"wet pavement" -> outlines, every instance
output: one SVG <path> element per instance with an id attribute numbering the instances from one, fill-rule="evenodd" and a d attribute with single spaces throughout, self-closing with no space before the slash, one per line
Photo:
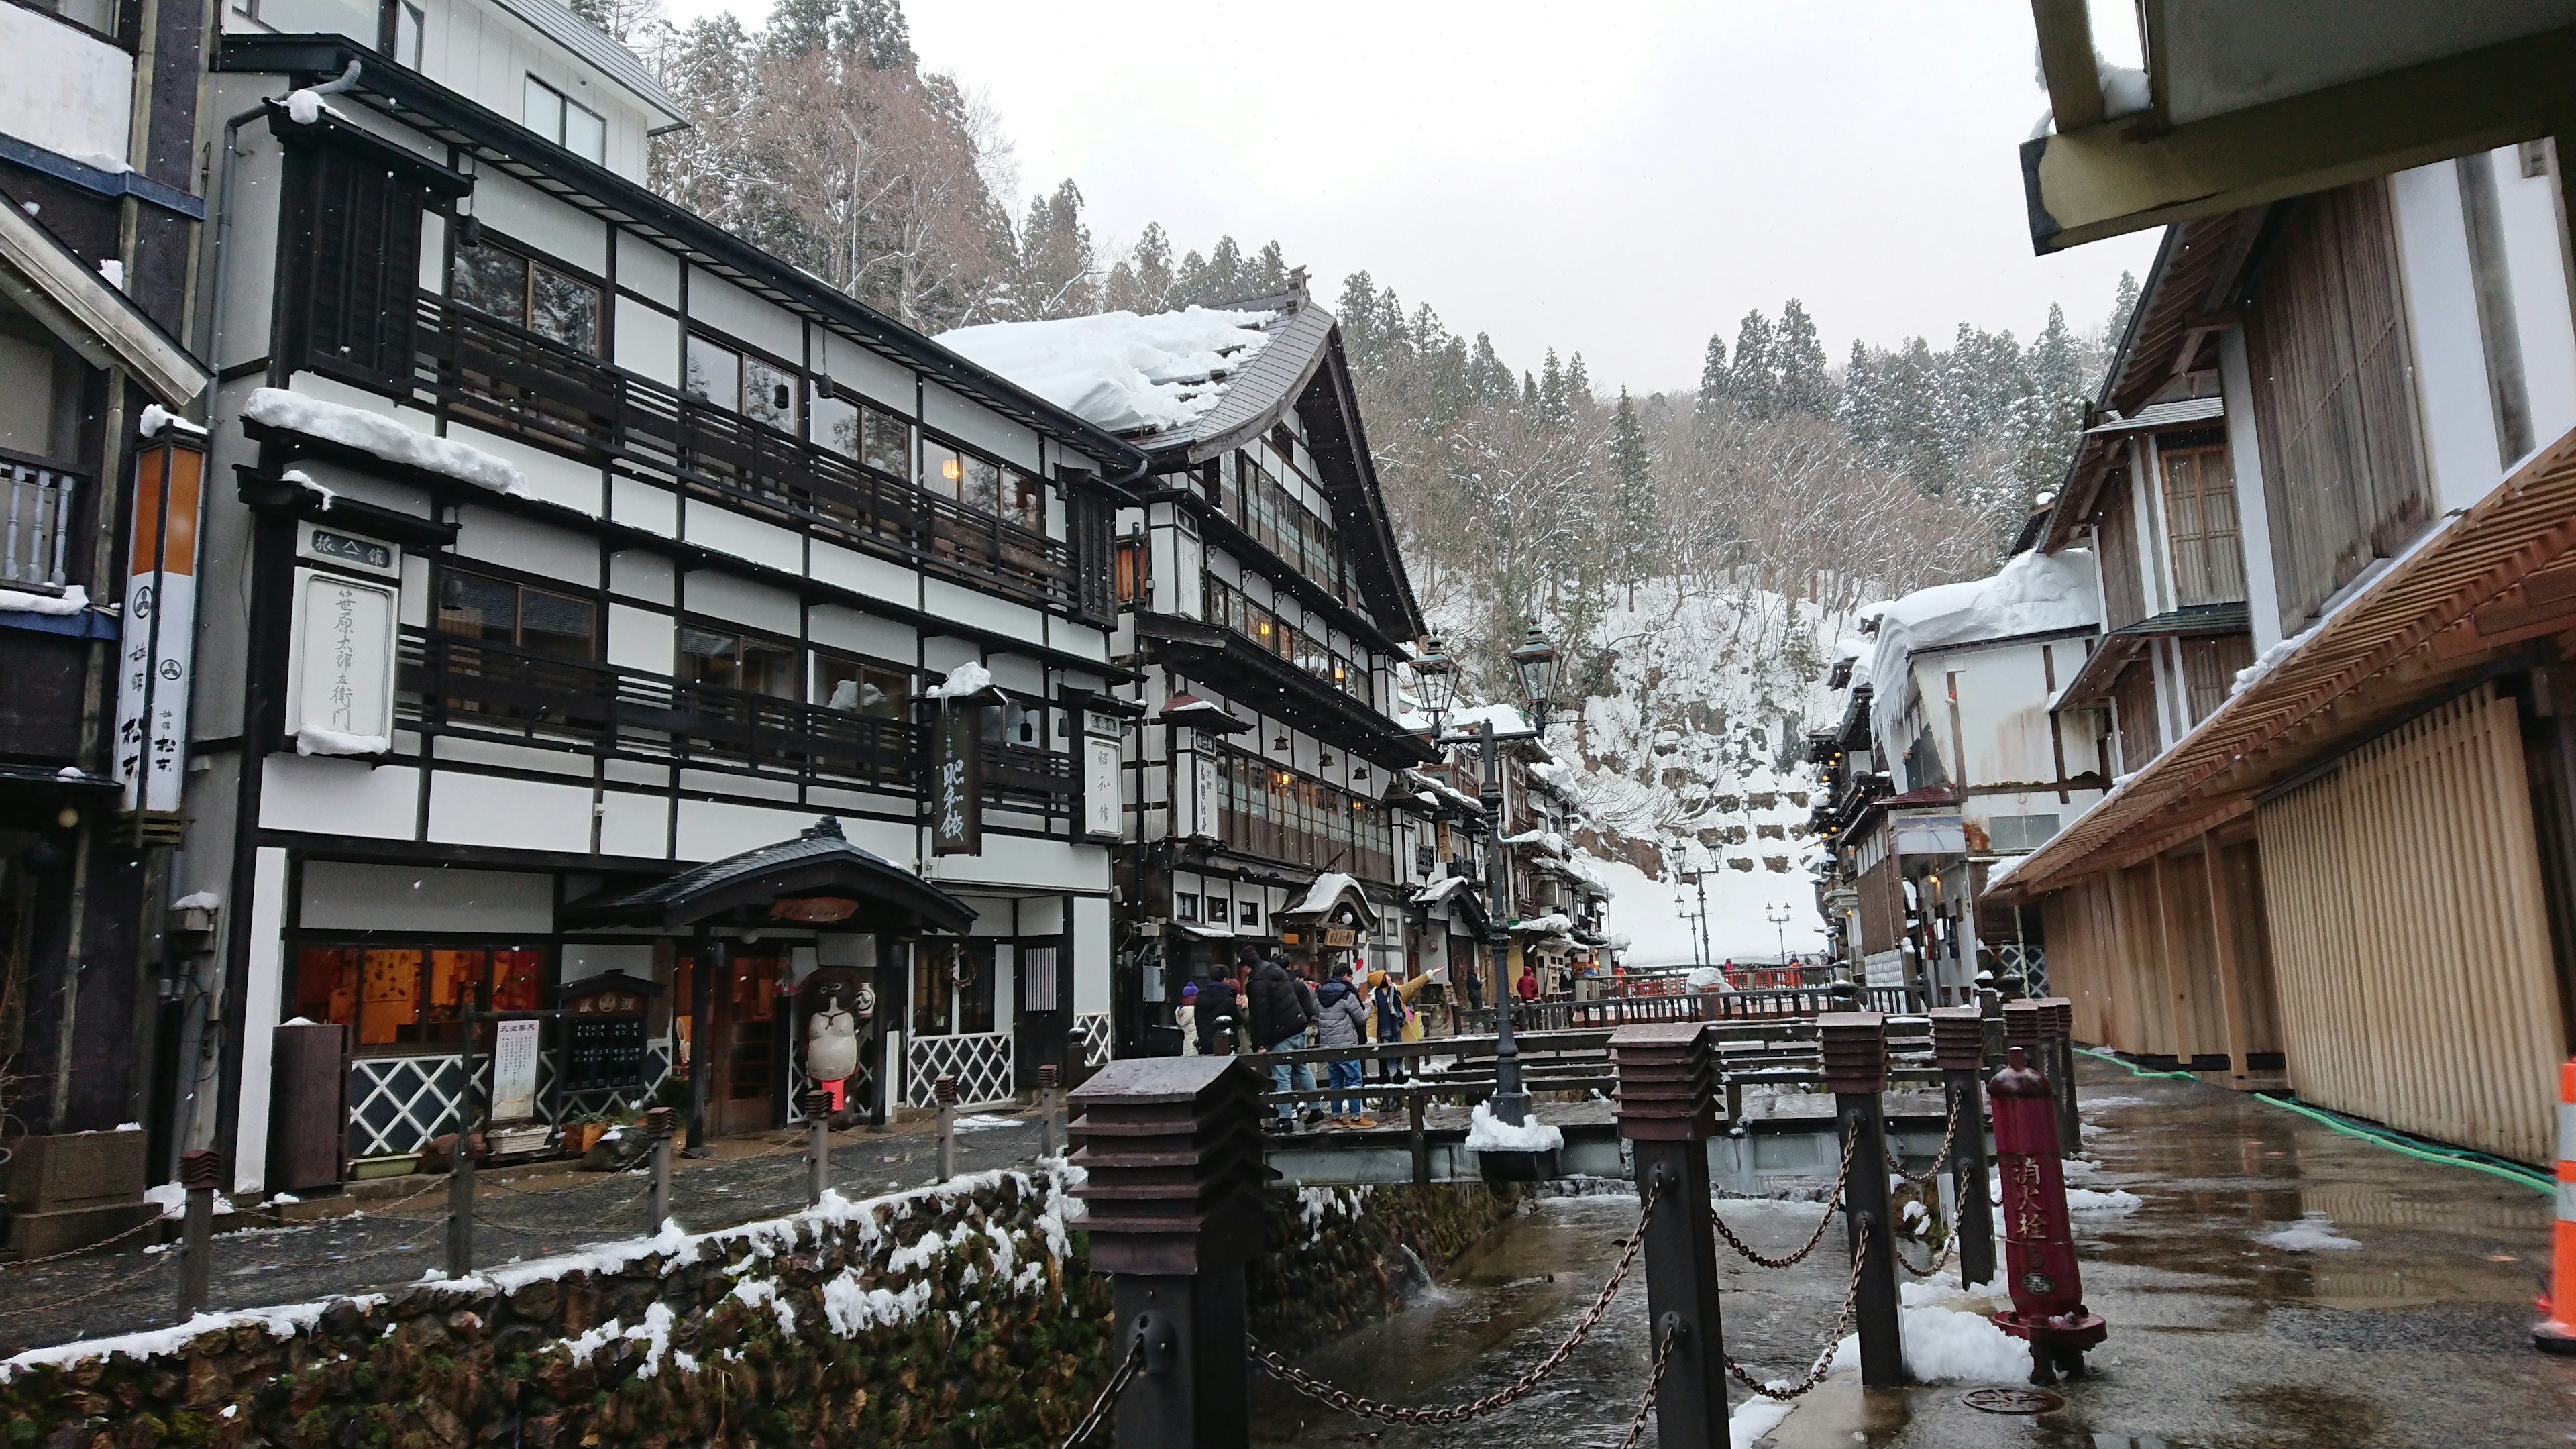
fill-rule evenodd
<path id="1" fill-rule="evenodd" d="M 269 1226 L 218 1232 L 210 1280 L 213 1310 L 248 1309 L 384 1289 L 412 1281 L 445 1263 L 445 1176 L 441 1176 L 381 1180 L 367 1185 L 357 1213 L 282 1224 L 272 1215 L 244 1215 Z M 160 1327 L 176 1322 L 177 1252 L 158 1247 L 0 1270 L 0 1356 L 41 1345 Z M 481 1173 L 476 1206 L 476 1263 L 486 1267 L 646 1233 L 646 1174 L 546 1170 L 530 1173 Z M 672 1216 L 687 1229 L 700 1232 L 797 1211 L 805 1203 L 804 1133 L 796 1131 L 717 1140 L 724 1156 L 675 1164 Z M 842 1195 L 863 1198 L 936 1180 L 936 1136 L 925 1120 L 886 1134 L 857 1130 L 833 1134 L 832 1183 Z M 958 1131 L 957 1169 L 972 1172 L 1035 1162 L 1041 1143 L 1034 1112 Z"/>
<path id="2" fill-rule="evenodd" d="M 2078 1078 L 2094 1170 L 2077 1174 L 2084 1189 L 2137 1196 L 2076 1215 L 2089 1302 L 2111 1325 L 2087 1378 L 2060 1386 L 2066 1407 L 2038 1417 L 1996 1417 L 1966 1406 L 1961 1394 L 1980 1383 L 2019 1384 L 2017 1373 L 1865 1394 L 1845 1370 L 1751 1443 L 1778 1449 L 2169 1446 L 2173 1449 L 2358 1449 L 2362 1446 L 2504 1446 L 2576 1444 L 2576 1360 L 2545 1358 L 2528 1345 L 2533 1300 L 2548 1272 L 2552 1200 L 2532 1187 L 2472 1170 L 2409 1158 L 2251 1097 L 2084 1058 Z M 1496 1235 L 1405 1313 L 1304 1357 L 1300 1366 L 1358 1392 L 1409 1404 L 1456 1402 L 1491 1392 L 1551 1349 L 1591 1299 L 1637 1211 L 1633 1197 L 1549 1200 Z M 1321 1407 L 1264 1378 L 1255 1387 L 1256 1445 L 1618 1445 L 1625 1434 L 1647 1363 L 1642 1284 L 1632 1282 L 1590 1341 L 1536 1394 L 1488 1417 L 1458 1426 L 1376 1425 Z M 1791 1271 L 1756 1270 L 1721 1247 L 1728 1349 L 1768 1378 L 1802 1369 L 1838 1308 L 1848 1266 L 1838 1223 L 1815 1255 Z M 1820 1210 L 1812 1205 L 1726 1202 L 1719 1213 L 1759 1250 L 1775 1255 L 1802 1242 Z"/>

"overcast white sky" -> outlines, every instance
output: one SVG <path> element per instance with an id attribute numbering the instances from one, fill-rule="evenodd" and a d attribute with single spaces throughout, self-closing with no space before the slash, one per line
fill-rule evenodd
<path id="1" fill-rule="evenodd" d="M 1939 344 L 1962 319 L 2029 338 L 2058 300 L 2080 328 L 2099 323 L 2122 270 L 2146 271 L 2154 233 L 2033 257 L 2015 150 L 2047 103 L 2033 76 L 2033 22 L 2021 0 L 1547 4 L 1305 0 L 1294 6 L 1131 0 L 905 0 L 923 61 L 988 95 L 1016 147 L 1024 191 L 1075 178 L 1102 247 L 1122 250 L 1154 220 L 1186 251 L 1231 234 L 1249 250 L 1275 237 L 1328 301 L 1348 272 L 1364 268 L 1411 305 L 1428 300 L 1456 332 L 1488 331 L 1514 367 L 1536 367 L 1542 347 L 1583 352 L 1600 389 L 1693 387 L 1706 339 L 1756 307 L 1775 317 L 1785 297 L 1803 298 L 1838 362 L 1856 335 L 1883 346 L 1921 332 Z M 2102 50 L 2133 63 L 2137 46 L 2126 0 L 2093 0 Z M 674 0 L 675 20 L 725 4 L 756 24 L 766 0 Z"/>

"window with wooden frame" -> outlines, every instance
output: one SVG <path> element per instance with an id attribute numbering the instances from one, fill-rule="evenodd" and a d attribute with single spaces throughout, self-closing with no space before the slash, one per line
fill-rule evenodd
<path id="1" fill-rule="evenodd" d="M 2331 595 L 2377 558 L 2393 556 L 2434 514 L 2415 401 L 2411 338 L 2405 321 L 2392 203 L 2384 177 L 2284 203 L 2261 254 L 2245 310 L 2282 634 L 2296 634 Z"/>
<path id="2" fill-rule="evenodd" d="M 709 624 L 685 622 L 678 628 L 679 678 L 686 683 L 712 685 L 792 701 L 801 700 L 802 649 L 799 645 Z"/>
<path id="3" fill-rule="evenodd" d="M 592 660 L 599 655 L 598 609 L 592 599 L 450 565 L 441 569 L 436 627 L 443 633 L 575 659 Z"/>
<path id="4" fill-rule="evenodd" d="M 1148 554 L 1145 541 L 1140 538 L 1121 539 L 1116 543 L 1114 555 L 1115 581 L 1115 601 L 1120 604 L 1140 604 L 1145 602 L 1148 582 L 1147 573 Z"/>
<path id="5" fill-rule="evenodd" d="M 812 697 L 829 708 L 870 717 L 900 720 L 911 717 L 912 672 L 817 649 L 813 656 L 814 688 Z"/>
<path id="6" fill-rule="evenodd" d="M 478 226 L 474 241 L 461 234 L 453 253 L 450 299 L 584 354 L 603 356 L 603 288 L 532 254 L 483 234 Z"/>
<path id="7" fill-rule="evenodd" d="M 601 114 L 574 100 L 555 87 L 530 74 L 524 81 L 523 124 L 534 133 L 585 159 L 604 165 L 605 122 Z"/>
<path id="8" fill-rule="evenodd" d="M 1046 530 L 1045 483 L 1036 476 L 967 451 L 944 440 L 925 436 L 922 445 L 922 484 L 928 490 L 1041 535 Z"/>
<path id="9" fill-rule="evenodd" d="M 483 947 L 426 942 L 417 944 L 323 944 L 298 947 L 293 984 L 295 1013 L 308 1019 L 353 1027 L 356 1048 L 364 1054 L 389 1054 L 426 1047 L 454 1046 L 463 1040 L 463 1016 L 478 980 L 488 982 L 493 1011 L 517 1012 L 538 1010 L 546 970 L 543 951 L 525 946 Z"/>
<path id="10" fill-rule="evenodd" d="M 707 402 L 791 435 L 798 432 L 800 377 L 788 366 L 693 331 L 687 338 L 684 390 Z"/>
<path id="11" fill-rule="evenodd" d="M 809 407 L 812 441 L 874 470 L 905 482 L 912 481 L 910 423 L 874 405 L 825 389 L 825 379 L 817 378 Z"/>
<path id="12" fill-rule="evenodd" d="M 2156 440 L 2157 462 L 2162 473 L 2165 518 L 2177 604 L 2184 607 L 2241 602 L 2246 598 L 2234 480 L 2223 430 L 2212 429 L 2167 435 Z"/>

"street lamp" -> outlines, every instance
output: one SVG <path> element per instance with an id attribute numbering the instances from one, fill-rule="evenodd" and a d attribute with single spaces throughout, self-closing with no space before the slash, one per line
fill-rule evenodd
<path id="1" fill-rule="evenodd" d="M 1552 705 L 1558 654 L 1533 624 L 1522 644 L 1508 653 L 1533 721 L 1532 729 L 1496 731 L 1490 714 L 1478 721 L 1475 731 L 1452 736 L 1443 732 L 1443 719 L 1456 699 L 1457 667 L 1436 638 L 1428 639 L 1426 651 L 1411 661 L 1421 702 L 1431 719 L 1434 745 L 1474 745 L 1483 765 L 1479 794 L 1483 822 L 1494 852 L 1487 874 L 1488 934 L 1496 1020 L 1496 1088 L 1491 1107 L 1497 1120 L 1516 1126 L 1527 1122 L 1529 1094 L 1523 1087 L 1511 1022 L 1514 999 L 1508 978 L 1509 933 L 1504 929 L 1507 867 L 1499 845 L 1503 803 L 1498 744 L 1504 741 L 1541 738 Z"/>
<path id="2" fill-rule="evenodd" d="M 1788 956 L 1785 947 L 1785 924 L 1793 915 L 1793 910 L 1784 903 L 1777 906 L 1765 906 L 1765 919 L 1774 925 L 1779 944 L 1779 958 L 1784 968 L 1788 963 Z"/>
<path id="3" fill-rule="evenodd" d="M 1715 965 L 1716 961 L 1707 923 L 1708 911 L 1706 896 L 1706 880 L 1710 872 L 1706 870 L 1684 870 L 1678 874 L 1678 881 L 1696 886 L 1698 900 L 1696 913 L 1685 913 L 1685 918 L 1697 922 L 1695 945 L 1700 965 Z M 1680 898 L 1677 887 L 1677 903 Z"/>

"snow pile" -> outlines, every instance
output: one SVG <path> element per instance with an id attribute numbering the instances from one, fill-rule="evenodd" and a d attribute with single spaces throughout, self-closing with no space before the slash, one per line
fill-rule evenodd
<path id="1" fill-rule="evenodd" d="M 2071 1186 L 2066 1189 L 2068 1209 L 2072 1213 L 2112 1215 L 2125 1215 L 2137 1211 L 2144 1201 L 2137 1195 L 2120 1189 L 2091 1189 Z"/>
<path id="2" fill-rule="evenodd" d="M 144 1201 L 160 1208 L 160 1216 L 165 1219 L 179 1219 L 185 1216 L 187 1192 L 183 1185 L 173 1182 L 148 1187 L 142 1193 Z M 236 1213 L 236 1207 L 228 1196 L 218 1191 L 213 1197 L 212 1212 L 217 1216 Z"/>
<path id="3" fill-rule="evenodd" d="M 308 724 L 301 727 L 297 733 L 296 746 L 298 755 L 359 756 L 381 755 L 391 752 L 391 739 L 384 735 L 354 735 Z"/>
<path id="4" fill-rule="evenodd" d="M 1751 1449 L 1781 1423 L 1795 1408 L 1794 1402 L 1772 1400 L 1758 1396 L 1745 1399 L 1737 1404 L 1729 1416 L 1730 1449 Z"/>
<path id="5" fill-rule="evenodd" d="M 979 693 L 992 687 L 992 677 L 988 669 L 979 663 L 968 662 L 960 665 L 949 671 L 941 684 L 930 687 L 924 691 L 925 697 L 935 699 L 962 699 Z"/>
<path id="6" fill-rule="evenodd" d="M 1510 923 L 1511 929 L 1542 934 L 1569 935 L 1573 927 L 1573 921 L 1562 912 L 1553 911 L 1541 916 L 1517 920 Z"/>
<path id="7" fill-rule="evenodd" d="M 297 432 L 362 451 L 387 462 L 418 468 L 510 496 L 528 496 L 520 470 L 502 459 L 456 441 L 420 432 L 391 417 L 278 389 L 264 387 L 252 390 L 242 415 L 265 426 Z"/>
<path id="8" fill-rule="evenodd" d="M 1561 1149 L 1564 1139 L 1560 1129 L 1533 1119 L 1517 1126 L 1502 1122 L 1491 1114 L 1489 1103 L 1479 1102 L 1473 1108 L 1469 1133 L 1464 1143 L 1469 1152 L 1541 1152 Z"/>
<path id="9" fill-rule="evenodd" d="M 2093 556 L 2087 550 L 2068 549 L 2054 555 L 2033 551 L 2014 556 L 2000 571 L 1985 578 L 1918 590 L 1888 605 L 1881 615 L 1870 675 L 1872 734 L 1881 741 L 1896 737 L 1900 720 L 1911 703 L 1911 658 L 1916 651 L 2068 628 L 2100 626 Z"/>
<path id="10" fill-rule="evenodd" d="M 2282 639 L 2265 650 L 2248 666 L 2234 674 L 2229 693 L 2231 697 L 2253 686 L 2315 636 L 2316 625 L 2296 635 Z"/>
<path id="11" fill-rule="evenodd" d="M 944 346 L 1100 428 L 1113 433 L 1162 432 L 1190 426 L 1215 406 L 1225 386 L 1270 340 L 1262 329 L 1276 314 L 1195 307 L 1143 317 L 1125 310 L 1067 319 L 986 324 L 949 331 L 936 338 Z"/>
<path id="12" fill-rule="evenodd" d="M 953 1119 L 953 1126 L 960 1129 L 986 1128 L 1018 1125 L 1018 1119 L 1011 1117 L 987 1113 L 975 1113 Z"/>
<path id="13" fill-rule="evenodd" d="M 172 909 L 181 910 L 203 910 L 210 911 L 218 909 L 220 905 L 219 897 L 215 893 L 208 891 L 199 891 L 181 897 L 172 903 Z"/>
<path id="14" fill-rule="evenodd" d="M 85 589 L 78 585 L 69 585 L 59 595 L 34 592 L 0 585 L 0 611 L 22 612 L 54 617 L 67 617 L 81 613 L 89 607 Z"/>
<path id="15" fill-rule="evenodd" d="M 206 437 L 208 429 L 169 411 L 157 403 L 147 403 L 139 416 L 138 429 L 143 438 L 157 437 L 165 428 L 175 428 L 182 433 L 199 437 Z"/>
<path id="16" fill-rule="evenodd" d="M 2361 1242 L 2338 1234 L 2326 1213 L 2310 1211 L 2297 1221 L 2270 1232 L 2255 1235 L 2255 1241 L 2283 1251 L 2304 1252 L 2351 1250 L 2363 1247 Z"/>
<path id="17" fill-rule="evenodd" d="M 290 119 L 295 125 L 308 126 L 316 123 L 321 114 L 328 113 L 338 117 L 340 113 L 325 100 L 321 92 L 313 87 L 295 89 L 285 97 L 284 104 Z"/>

